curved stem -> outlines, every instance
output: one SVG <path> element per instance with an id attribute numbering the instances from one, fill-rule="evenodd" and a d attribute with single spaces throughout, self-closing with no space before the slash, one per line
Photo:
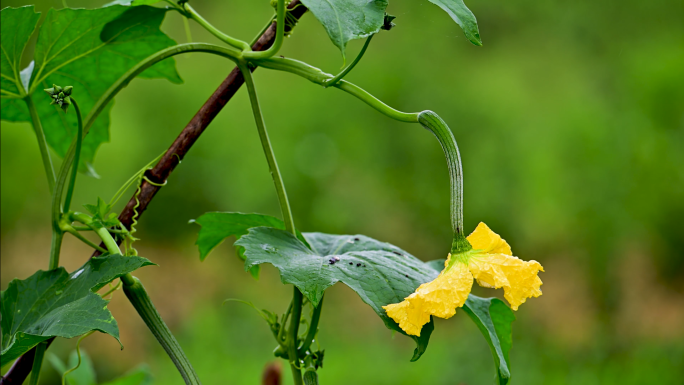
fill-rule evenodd
<path id="1" fill-rule="evenodd" d="M 435 113 L 431 111 L 424 111 L 419 114 L 419 121 L 422 126 L 432 132 L 439 142 L 445 154 L 450 176 L 451 198 L 451 223 L 454 234 L 452 246 L 452 253 L 466 251 L 472 248 L 465 236 L 463 229 L 463 176 L 460 155 L 457 144 L 452 132 L 443 120 Z"/>
<path id="2" fill-rule="evenodd" d="M 395 120 L 403 122 L 415 123 L 418 122 L 418 117 L 419 113 L 408 113 L 399 111 L 387 105 L 363 89 L 351 83 L 343 80 L 333 86 L 344 91 L 356 97 L 378 111 Z"/>
<path id="3" fill-rule="evenodd" d="M 364 44 L 364 45 L 354 61 L 335 77 L 324 84 L 324 87 L 327 87 L 335 85 L 338 82 L 352 70 L 361 59 L 365 53 L 374 34 L 371 34 L 367 39 Z"/>
<path id="4" fill-rule="evenodd" d="M 31 95 L 27 95 L 24 99 L 29 111 L 33 128 L 36 135 L 40 151 L 44 169 L 46 174 L 50 194 L 52 194 L 54 190 L 55 180 L 55 172 L 52 163 L 45 135 L 43 130 L 42 125 L 35 106 L 31 98 Z"/>
<path id="5" fill-rule="evenodd" d="M 75 112 L 77 116 L 78 128 L 76 138 L 75 151 L 72 168 L 72 171 L 67 189 L 65 200 L 63 206 L 63 212 L 67 212 L 69 211 L 75 185 L 75 182 L 77 177 L 83 138 L 83 124 L 81 111 L 75 99 L 71 96 L 71 101 L 74 106 Z"/>
<path id="6" fill-rule="evenodd" d="M 279 170 L 273 149 L 270 142 L 261 111 L 252 75 L 245 62 L 237 64 L 238 65 L 245 79 L 245 83 L 248 90 L 253 113 L 256 123 L 260 139 L 276 189 L 286 230 L 296 235 L 293 217 L 280 171 Z"/>
<path id="7" fill-rule="evenodd" d="M 312 315 L 311 322 L 307 334 L 302 344 L 298 349 L 299 356 L 305 354 L 308 349 L 313 342 L 318 330 L 318 325 L 320 318 L 322 308 L 323 304 L 324 296 L 323 296 L 320 301 L 317 307 L 314 308 L 314 312 Z"/>
<path id="8" fill-rule="evenodd" d="M 254 46 L 259 39 L 268 29 L 272 24 L 273 23 L 273 19 L 277 17 L 277 15 L 273 15 L 266 25 L 263 28 L 252 40 L 249 44 L 251 48 L 253 46 Z"/>
<path id="9" fill-rule="evenodd" d="M 297 60 L 277 57 L 261 60 L 255 60 L 254 64 L 262 67 L 291 73 L 304 78 L 314 83 L 325 86 L 334 76 L 308 64 Z M 354 96 L 385 115 L 393 119 L 404 122 L 417 123 L 419 113 L 408 113 L 399 111 L 387 105 L 363 89 L 345 80 L 340 80 L 334 87 L 342 90 Z"/>
<path id="10" fill-rule="evenodd" d="M 183 8 L 189 16 L 204 28 L 219 39 L 235 48 L 239 49 L 243 51 L 247 50 L 251 50 L 251 47 L 245 42 L 225 34 L 212 25 L 200 15 L 187 2 L 183 4 Z"/>
<path id="11" fill-rule="evenodd" d="M 86 137 L 95 120 L 112 100 L 116 94 L 128 85 L 129 82 L 145 70 L 155 64 L 170 57 L 181 54 L 191 52 L 202 52 L 209 53 L 228 58 L 234 61 L 238 60 L 240 53 L 234 49 L 203 43 L 188 43 L 169 47 L 154 54 L 148 57 L 130 69 L 115 82 L 110 87 L 97 101 L 86 117 L 83 126 L 83 137 Z M 64 163 L 72 163 L 75 156 L 76 144 L 73 142 L 64 157 Z"/>
<path id="12" fill-rule="evenodd" d="M 298 346 L 298 333 L 302 309 L 302 304 L 303 296 L 299 289 L 295 285 L 294 289 L 292 317 L 290 321 L 290 327 L 288 335 L 289 351 L 288 350 L 289 359 L 295 385 L 302 385 L 302 376 L 301 372 L 297 346 Z"/>
<path id="13" fill-rule="evenodd" d="M 278 0 L 277 3 L 276 32 L 275 41 L 271 47 L 264 51 L 251 51 L 251 48 L 243 53 L 244 58 L 252 60 L 253 59 L 266 59 L 276 55 L 282 46 L 285 30 L 285 0 Z"/>

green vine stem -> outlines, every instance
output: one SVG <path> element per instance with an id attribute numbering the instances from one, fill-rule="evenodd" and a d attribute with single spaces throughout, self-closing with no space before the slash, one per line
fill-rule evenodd
<path id="1" fill-rule="evenodd" d="M 307 334 L 301 345 L 298 349 L 298 355 L 302 356 L 306 353 L 310 346 L 313 342 L 316 336 L 318 330 L 318 326 L 320 319 L 321 312 L 325 296 L 323 296 L 320 301 L 317 307 L 315 307 L 312 315 L 311 320 Z"/>
<path id="2" fill-rule="evenodd" d="M 251 48 L 243 53 L 243 57 L 250 60 L 257 59 L 266 59 L 275 56 L 282 46 L 285 32 L 285 14 L 286 12 L 284 0 L 277 0 L 276 32 L 274 44 L 265 51 L 252 51 Z"/>
<path id="3" fill-rule="evenodd" d="M 30 378 L 28 385 L 38 385 L 40 375 L 40 371 L 42 367 L 43 358 L 48 345 L 47 341 L 43 341 L 36 346 L 36 350 Z"/>
<path id="4" fill-rule="evenodd" d="M 128 283 L 124 281 L 123 289 L 125 294 L 152 333 L 166 352 L 178 369 L 186 384 L 201 384 L 200 380 L 190 362 L 177 341 L 159 314 L 148 295 L 144 287 L 138 278 L 132 277 L 132 283 Z"/>
<path id="5" fill-rule="evenodd" d="M 366 40 L 361 50 L 353 62 L 348 66 L 341 72 L 336 76 L 328 81 L 325 82 L 324 87 L 334 86 L 336 84 L 353 69 L 356 65 L 361 59 L 365 53 L 367 49 L 374 34 L 371 34 Z"/>
<path id="6" fill-rule="evenodd" d="M 62 213 L 68 210 L 73 195 L 73 191 L 78 170 L 78 164 L 80 156 L 83 134 L 83 125 L 81 112 L 75 99 L 70 97 L 70 104 L 73 104 L 76 111 L 78 123 L 78 131 L 72 143 L 74 150 L 74 155 L 68 158 L 66 157 L 60 168 L 55 187 L 52 193 L 52 219 L 53 229 L 50 259 L 50 270 L 57 268 L 59 265 L 60 251 L 64 233 L 63 227 L 61 223 Z M 62 198 L 65 186 L 70 170 L 72 171 L 66 194 L 67 197 L 62 207 Z"/>
<path id="7" fill-rule="evenodd" d="M 124 291 L 127 297 L 147 326 L 175 365 L 187 385 L 197 385 L 201 384 L 200 380 L 186 355 L 156 309 L 140 280 L 129 273 L 121 277 Z M 80 213 L 70 213 L 71 220 L 80 222 L 92 228 L 102 240 L 110 254 L 122 254 L 116 241 L 105 227 L 98 228 L 92 225 L 92 220 L 88 215 Z"/>
<path id="8" fill-rule="evenodd" d="M 29 111 L 33 128 L 36 135 L 41 155 L 43 165 L 46 175 L 50 194 L 52 194 L 54 190 L 55 180 L 55 173 L 52 162 L 43 128 L 34 103 L 31 98 L 31 95 L 27 95 L 24 99 Z"/>
<path id="9" fill-rule="evenodd" d="M 78 173 L 83 136 L 83 123 L 81 111 L 75 99 L 71 96 L 71 102 L 74 106 L 75 112 L 77 116 L 78 126 L 76 138 L 74 158 L 73 161 L 71 174 L 67 188 L 66 195 L 63 206 L 63 212 L 69 212 L 76 180 Z"/>
<path id="10" fill-rule="evenodd" d="M 443 120 L 435 113 L 431 111 L 424 111 L 419 114 L 419 122 L 422 126 L 430 131 L 438 140 L 445 154 L 450 176 L 451 198 L 451 223 L 454 234 L 451 253 L 466 251 L 472 248 L 470 244 L 466 239 L 463 229 L 463 176 L 460 155 L 457 144 L 452 132 Z"/>
<path id="11" fill-rule="evenodd" d="M 290 327 L 288 333 L 288 345 L 289 349 L 288 353 L 290 365 L 292 370 L 293 378 L 295 385 L 302 385 L 302 378 L 300 360 L 298 354 L 298 333 L 302 310 L 303 295 L 297 287 L 294 287 L 292 317 L 290 321 Z"/>
<path id="12" fill-rule="evenodd" d="M 256 123 L 260 139 L 275 186 L 281 208 L 284 223 L 287 231 L 296 235 L 293 217 L 292 213 L 283 181 L 265 125 L 252 75 L 245 62 L 238 63 L 238 65 L 245 79 L 245 83 L 248 90 L 253 113 Z"/>
<path id="13" fill-rule="evenodd" d="M 212 34 L 222 41 L 228 44 L 233 47 L 238 49 L 242 51 L 250 51 L 251 49 L 248 43 L 232 37 L 222 32 L 212 25 L 200 15 L 193 9 L 187 1 L 183 5 L 183 9 L 189 17 L 193 19 L 205 29 Z M 282 2 L 284 0 L 278 0 Z"/>

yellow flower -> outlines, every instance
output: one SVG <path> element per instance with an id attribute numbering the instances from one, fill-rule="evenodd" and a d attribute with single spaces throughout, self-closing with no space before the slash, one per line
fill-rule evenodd
<path id="1" fill-rule="evenodd" d="M 537 261 L 525 261 L 513 256 L 511 249 L 507 242 L 481 222 L 467 239 L 473 249 L 453 255 L 449 253 L 444 269 L 437 278 L 430 282 L 421 285 L 402 302 L 384 306 L 388 316 L 395 320 L 407 334 L 419 336 L 423 325 L 429 322 L 431 315 L 443 318 L 451 318 L 456 312 L 456 308 L 463 306 L 471 290 L 473 278 L 483 287 L 504 288 L 504 296 L 514 311 L 530 297 L 539 297 L 542 293 L 540 289 L 542 282 L 537 274 L 544 269 Z"/>

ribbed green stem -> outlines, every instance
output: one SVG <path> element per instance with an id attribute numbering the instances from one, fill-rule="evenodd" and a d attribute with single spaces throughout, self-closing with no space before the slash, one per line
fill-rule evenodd
<path id="1" fill-rule="evenodd" d="M 31 98 L 31 95 L 27 95 L 24 100 L 27 105 L 30 115 L 32 124 L 38 143 L 43 165 L 46 175 L 50 194 L 52 194 L 54 190 L 55 180 L 55 172 L 52 163 L 45 135 L 43 130 L 42 125 L 35 106 Z"/>
<path id="2" fill-rule="evenodd" d="M 251 51 L 251 49 L 243 53 L 243 57 L 250 60 L 255 59 L 265 59 L 276 55 L 282 46 L 284 37 L 285 21 L 285 14 L 286 12 L 284 0 L 277 0 L 277 8 L 276 33 L 275 40 L 271 47 L 264 51 Z"/>
<path id="3" fill-rule="evenodd" d="M 419 114 L 418 119 L 422 126 L 432 132 L 439 142 L 445 154 L 450 176 L 451 198 L 451 221 L 454 234 L 452 246 L 452 253 L 466 251 L 472 248 L 470 244 L 465 238 L 463 226 L 463 176 L 460 155 L 457 144 L 452 132 L 443 120 L 435 113 L 431 111 L 424 111 Z"/>
<path id="4" fill-rule="evenodd" d="M 36 347 L 35 353 L 30 379 L 28 385 L 37 385 L 39 380 L 44 355 L 48 345 L 47 341 L 39 343 Z"/>
<path id="5" fill-rule="evenodd" d="M 251 72 L 245 63 L 240 63 L 239 67 L 245 79 L 245 83 L 249 93 L 252 109 L 260 139 L 275 186 L 285 225 L 287 231 L 295 234 L 295 229 L 293 217 L 284 184 L 277 163 L 275 156 L 265 125 Z"/>
<path id="6" fill-rule="evenodd" d="M 177 341 L 155 308 L 144 287 L 138 278 L 132 276 L 133 282 L 129 284 L 124 282 L 123 290 L 129 300 L 152 333 L 176 366 L 186 384 L 201 384 L 200 380 L 190 362 Z"/>
<path id="7" fill-rule="evenodd" d="M 288 352 L 290 364 L 292 370 L 293 378 L 295 385 L 302 385 L 302 377 L 301 370 L 298 368 L 301 366 L 297 348 L 298 344 L 298 333 L 302 309 L 303 295 L 297 287 L 294 287 L 293 302 L 293 307 L 288 336 L 289 350 Z"/>

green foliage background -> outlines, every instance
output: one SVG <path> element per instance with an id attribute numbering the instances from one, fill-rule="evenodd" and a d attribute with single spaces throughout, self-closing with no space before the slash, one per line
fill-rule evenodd
<path id="1" fill-rule="evenodd" d="M 482 220 L 508 240 L 519 257 L 538 260 L 545 266 L 543 296 L 529 301 L 515 315 L 511 361 L 514 384 L 619 384 L 676 383 L 684 374 L 684 226 L 684 4 L 676 1 L 467 1 L 477 16 L 484 47 L 473 46 L 444 12 L 426 0 L 393 0 L 388 7 L 398 27 L 375 37 L 362 63 L 347 77 L 392 106 L 406 111 L 435 110 L 450 125 L 461 149 L 465 179 L 465 224 L 470 231 Z M 214 121 L 164 187 L 140 222 L 138 251 L 161 266 L 142 269 L 139 274 L 206 384 L 257 384 L 264 364 L 274 358 L 268 328 L 251 309 L 232 303 L 221 306 L 223 298 L 241 298 L 274 311 L 284 312 L 290 292 L 271 267 L 264 267 L 259 283 L 250 278 L 228 244 L 218 247 L 213 256 L 200 264 L 194 243 L 198 227 L 186 223 L 207 211 L 259 212 L 279 216 L 278 206 L 249 108 L 246 91 L 242 90 Z M 432 136 L 418 126 L 394 122 L 338 90 L 326 90 L 291 75 L 258 69 L 255 79 L 299 230 L 363 234 L 397 245 L 424 260 L 444 258 L 450 245 L 448 177 L 441 149 Z M 337 285 L 326 300 L 320 337 L 327 356 L 320 377 L 323 384 L 484 384 L 493 382 L 494 370 L 487 344 L 462 311 L 449 321 L 438 320 L 430 346 L 421 360 L 409 364 L 413 341 L 392 335 L 352 291 Z M 201 54 L 176 59 L 184 84 L 179 86 L 163 80 L 136 80 L 118 96 L 112 112 L 111 143 L 103 146 L 93 162 L 102 180 L 79 178 L 74 206 L 111 196 L 128 177 L 166 148 L 233 66 L 227 61 Z M 24 278 L 47 265 L 49 246 L 49 200 L 35 139 L 29 125 L 1 123 L 1 214 L 2 289 L 15 277 Z M 84 341 L 103 382 L 146 360 L 159 384 L 180 384 L 182 380 L 119 292 L 109 307 L 119 322 L 124 352 L 111 337 L 95 335 Z M 272 13 L 267 1 L 239 0 L 216 2 L 193 0 L 193 6 L 219 28 L 242 39 L 251 39 Z M 306 15 L 284 46 L 282 55 L 299 58 L 334 74 L 342 65 L 341 55 L 312 15 Z M 88 251 L 76 242 L 66 242 L 64 263 L 69 272 L 83 263 Z M 180 16 L 169 13 L 162 29 L 179 42 L 186 41 Z M 61 341 L 50 349 L 64 359 L 76 341 Z M 194 41 L 216 41 L 192 24 Z M 57 0 L 36 2 L 39 12 L 62 5 Z M 46 364 L 44 383 L 59 381 Z M 69 6 L 96 6 L 95 2 L 69 0 Z M 358 40 L 348 45 L 349 58 L 362 46 Z M 2 0 L 1 7 L 23 5 L 27 2 Z M 474 293 L 489 296 L 496 293 L 481 288 Z"/>

